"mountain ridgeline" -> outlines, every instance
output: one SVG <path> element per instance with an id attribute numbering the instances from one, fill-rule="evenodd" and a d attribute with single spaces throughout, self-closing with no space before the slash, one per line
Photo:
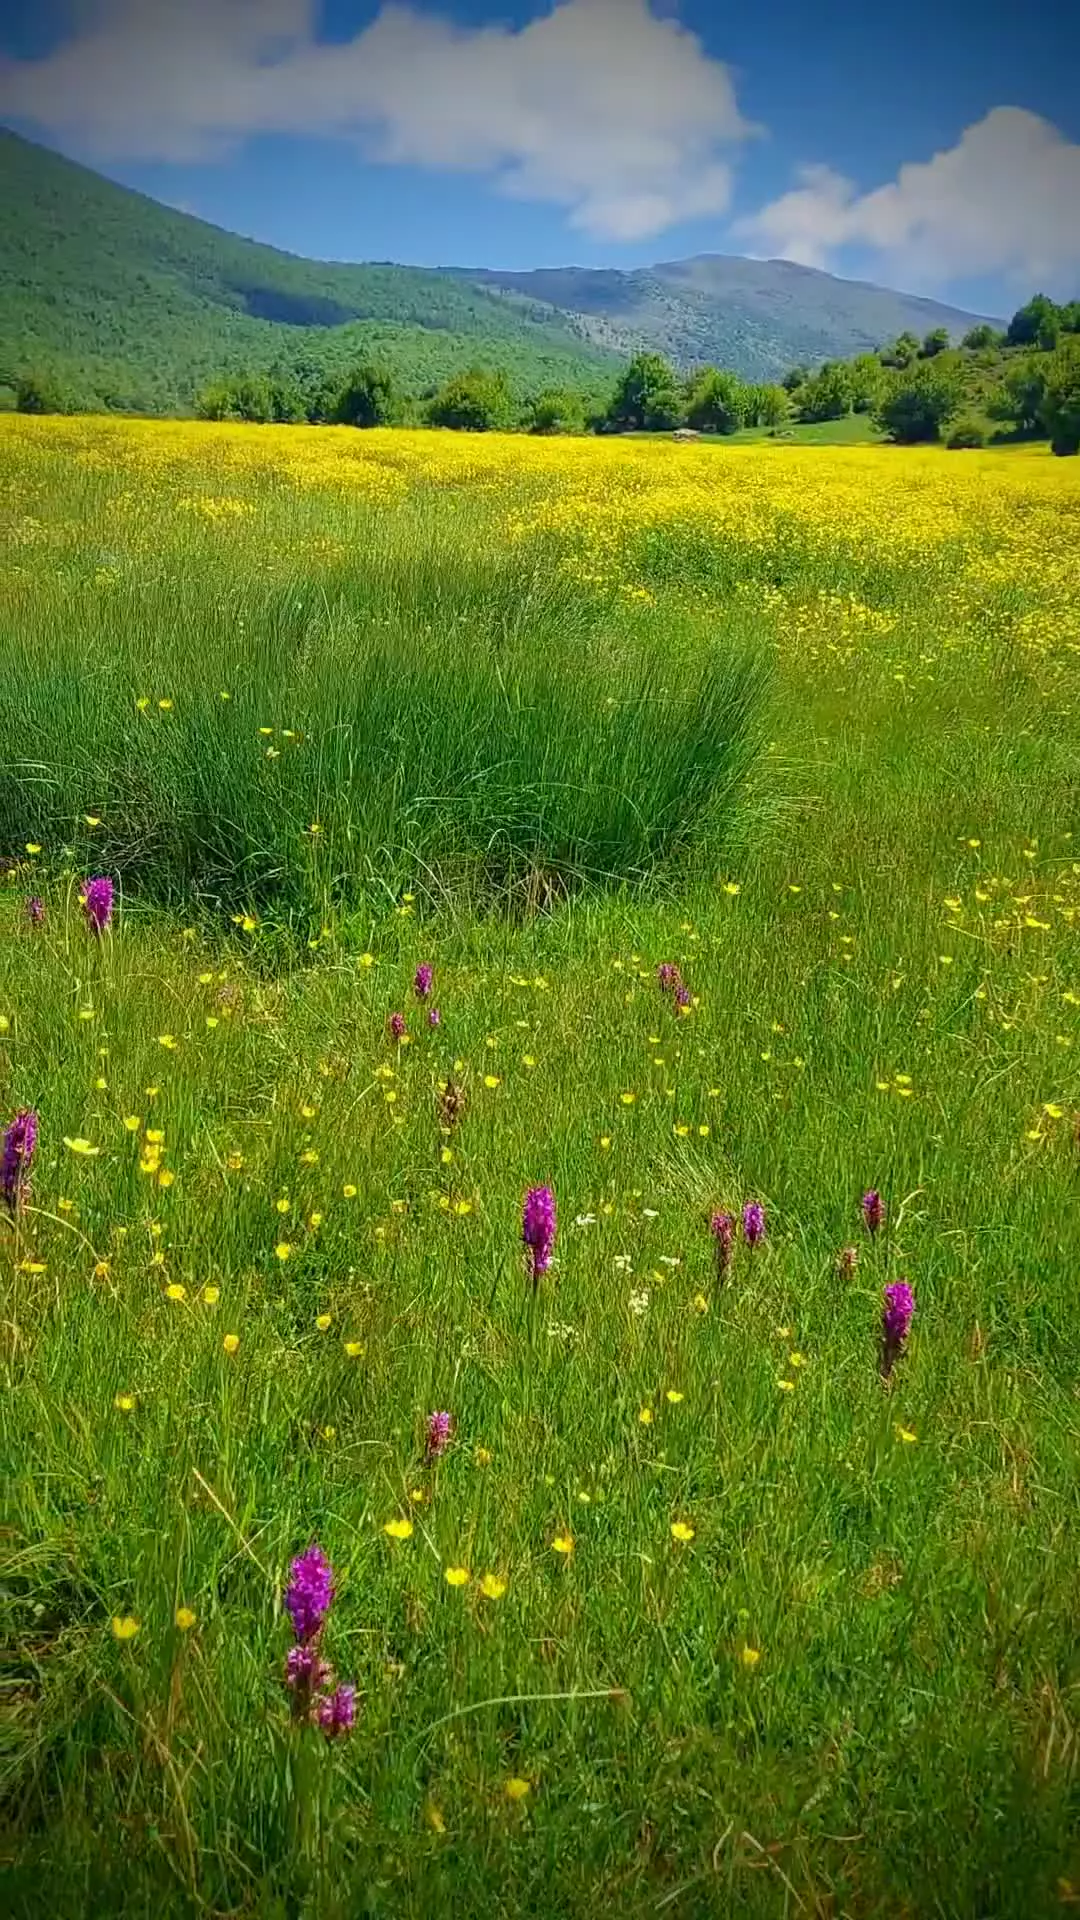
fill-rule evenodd
<path id="1" fill-rule="evenodd" d="M 637 351 L 655 350 L 672 359 L 681 373 L 711 361 L 749 381 L 770 382 L 791 366 L 854 354 L 904 333 L 965 332 L 975 317 L 947 307 L 785 263 L 707 256 L 632 272 L 548 268 L 527 273 L 314 262 L 244 239 L 149 199 L 12 133 L 0 131 L 0 379 L 9 386 L 31 373 L 82 407 L 185 414 L 213 381 L 250 375 L 312 390 L 322 384 L 341 385 L 357 362 L 375 360 L 416 400 L 424 400 L 463 367 L 502 373 L 521 400 L 549 390 L 574 392 L 588 413 L 608 392 L 622 362 Z"/>

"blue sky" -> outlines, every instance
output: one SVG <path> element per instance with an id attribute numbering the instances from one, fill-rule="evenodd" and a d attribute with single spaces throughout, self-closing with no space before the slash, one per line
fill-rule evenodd
<path id="1" fill-rule="evenodd" d="M 1061 296 L 1080 291 L 1080 9 L 1045 9 L 1031 22 L 991 0 L 908 0 L 900 11 L 839 0 L 766 0 L 740 10 L 692 0 L 421 0 L 407 6 L 370 0 L 0 0 L 0 120 L 124 182 L 236 231 L 315 257 L 520 267 L 568 263 L 628 266 L 710 250 L 777 255 L 948 297 L 981 310 L 1007 311 L 1036 283 Z"/>

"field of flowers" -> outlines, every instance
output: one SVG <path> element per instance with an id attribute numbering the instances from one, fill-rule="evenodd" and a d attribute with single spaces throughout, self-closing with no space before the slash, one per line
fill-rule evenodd
<path id="1" fill-rule="evenodd" d="M 0 420 L 0 1270 L 4 1291 L 5 1880 L 17 1915 L 491 1916 L 810 1915 L 830 1920 L 1039 1920 L 1080 1903 L 1080 1312 L 1080 481 L 1049 455 L 563 441 L 19 418 Z"/>

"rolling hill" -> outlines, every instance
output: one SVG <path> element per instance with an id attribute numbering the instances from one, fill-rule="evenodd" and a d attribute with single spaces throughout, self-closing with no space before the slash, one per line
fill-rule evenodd
<path id="1" fill-rule="evenodd" d="M 571 268 L 527 272 L 315 262 L 237 236 L 115 184 L 37 144 L 0 130 L 0 381 L 32 370 L 53 377 L 82 404 L 159 412 L 188 411 L 198 391 L 217 376 L 244 371 L 342 375 L 364 353 L 389 361 L 408 390 L 419 394 L 468 364 L 504 367 L 520 397 L 550 385 L 573 387 L 590 399 L 608 392 L 619 360 L 643 345 L 658 348 L 685 366 L 712 360 L 753 379 L 774 378 L 791 364 L 859 351 L 909 328 L 962 330 L 973 317 L 950 308 L 788 264 L 709 255 L 629 273 Z"/>
<path id="2" fill-rule="evenodd" d="M 89 402 L 156 411 L 187 409 L 200 388 L 221 373 L 317 365 L 322 372 L 342 373 L 365 351 L 391 362 L 408 386 L 418 391 L 470 363 L 505 367 L 521 392 L 561 383 L 598 396 L 610 386 L 617 356 L 589 338 L 586 330 L 535 299 L 472 286 L 429 270 L 389 265 L 323 265 L 241 238 L 119 186 L 39 146 L 0 129 L 0 371 L 48 371 Z"/>
<path id="3" fill-rule="evenodd" d="M 682 366 L 705 362 L 730 368 L 748 379 L 773 380 L 794 364 L 815 363 L 868 351 L 908 330 L 920 337 L 939 326 L 960 335 L 980 317 L 931 300 L 837 277 L 783 260 L 760 261 L 725 255 L 704 255 L 628 272 L 570 267 L 517 273 L 488 269 L 467 270 L 463 277 L 473 286 L 499 289 L 511 297 L 544 301 L 575 319 L 587 338 L 625 354 L 645 346 L 663 352 Z"/>

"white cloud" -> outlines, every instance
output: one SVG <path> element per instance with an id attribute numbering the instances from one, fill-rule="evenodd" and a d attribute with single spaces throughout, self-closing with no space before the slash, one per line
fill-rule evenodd
<path id="1" fill-rule="evenodd" d="M 1080 149 L 1042 117 L 1017 107 L 997 107 L 965 131 L 956 145 L 923 162 L 904 164 L 893 182 L 865 194 L 827 166 L 802 168 L 797 187 L 733 229 L 758 249 L 811 266 L 829 266 L 840 249 L 853 248 L 878 253 L 896 283 L 929 289 L 967 278 L 999 274 L 1029 290 L 1037 286 L 1058 294 L 1075 293 L 1080 275 Z"/>
<path id="2" fill-rule="evenodd" d="M 41 61 L 0 60 L 0 117 L 31 123 L 94 160 L 216 161 L 254 134 L 321 134 L 353 139 L 372 160 L 487 174 L 505 194 L 564 205 L 572 226 L 599 239 L 641 239 L 686 218 L 724 213 L 732 194 L 728 155 L 755 131 L 741 116 L 728 67 L 710 57 L 661 0 L 563 0 L 519 30 L 501 26 L 465 28 L 407 5 L 389 4 L 347 45 L 320 45 L 315 36 L 316 0 L 87 0 L 77 35 Z"/>

